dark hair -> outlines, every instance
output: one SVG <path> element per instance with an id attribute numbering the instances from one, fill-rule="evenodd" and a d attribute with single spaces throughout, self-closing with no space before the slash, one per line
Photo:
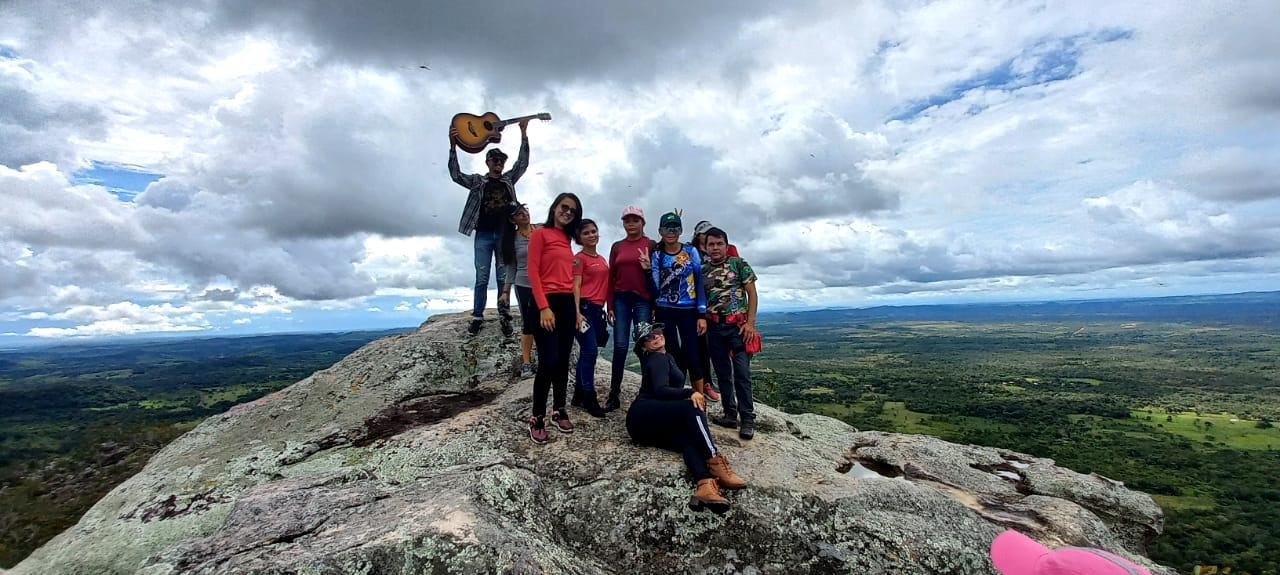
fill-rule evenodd
<path id="1" fill-rule="evenodd" d="M 573 240 L 579 245 L 583 245 L 581 237 L 585 230 L 585 227 L 589 225 L 594 226 L 598 231 L 598 226 L 594 220 L 585 218 L 580 221 Z"/>
<path id="2" fill-rule="evenodd" d="M 570 198 L 574 200 L 576 207 L 574 214 L 574 220 L 569 223 L 563 230 L 567 238 L 572 240 L 576 238 L 578 229 L 581 224 L 583 211 L 581 201 L 575 193 L 560 193 L 551 204 L 549 208 L 546 222 L 543 226 L 554 229 L 556 227 L 555 223 L 556 208 L 564 198 Z"/>
<path id="3" fill-rule="evenodd" d="M 717 227 L 713 227 L 706 231 L 704 235 L 706 237 L 716 237 L 721 239 L 728 243 L 727 233 L 721 229 Z"/>
<path id="4" fill-rule="evenodd" d="M 524 204 L 513 202 L 508 207 L 508 212 L 506 225 L 502 228 L 502 234 L 500 238 L 499 251 L 499 260 L 500 264 L 504 265 L 515 261 L 516 257 L 515 242 L 515 237 L 518 232 L 518 226 L 514 223 L 513 219 L 516 213 L 521 209 L 528 210 Z"/>

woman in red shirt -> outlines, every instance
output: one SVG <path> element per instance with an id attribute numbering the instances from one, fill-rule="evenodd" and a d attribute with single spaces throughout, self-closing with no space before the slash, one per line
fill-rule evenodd
<path id="1" fill-rule="evenodd" d="M 621 382 L 627 361 L 633 326 L 652 320 L 651 296 L 647 286 L 648 273 L 642 266 L 642 262 L 648 262 L 653 241 L 644 235 L 645 218 L 643 210 L 636 206 L 627 206 L 620 217 L 627 237 L 612 244 L 608 262 L 610 277 L 606 301 L 609 305 L 608 318 L 613 325 L 613 350 L 610 389 L 604 408 L 606 412 L 620 408 Z"/>
<path id="2" fill-rule="evenodd" d="M 609 268 L 606 259 L 597 252 L 599 237 L 598 227 L 593 220 L 585 219 L 580 224 L 577 242 L 584 247 L 575 255 L 574 270 L 574 292 L 578 313 L 578 324 L 588 329 L 579 329 L 576 337 L 580 351 L 575 373 L 575 386 L 571 405 L 585 408 L 591 416 L 601 418 L 605 417 L 594 384 L 595 367 L 600 344 L 599 339 L 602 335 L 607 338 L 607 324 L 604 313 L 604 307 L 608 296 Z"/>
<path id="3" fill-rule="evenodd" d="M 565 409 L 570 351 L 577 328 L 577 311 L 575 307 L 573 273 L 574 256 L 569 239 L 575 236 L 582 220 L 582 206 L 577 196 L 571 193 L 559 194 L 549 209 L 546 224 L 533 232 L 529 242 L 528 267 L 533 296 L 540 311 L 540 324 L 534 335 L 540 367 L 535 375 L 533 415 L 529 418 L 528 433 L 533 442 L 544 443 L 548 440 L 545 419 L 548 392 L 553 392 L 552 424 L 562 433 L 571 433 L 574 428 Z"/>

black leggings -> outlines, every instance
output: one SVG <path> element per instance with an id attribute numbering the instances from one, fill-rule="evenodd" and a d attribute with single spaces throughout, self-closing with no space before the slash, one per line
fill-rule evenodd
<path id="1" fill-rule="evenodd" d="M 686 465 L 696 481 L 712 477 L 706 462 L 717 454 L 708 429 L 704 413 L 695 406 L 690 399 L 668 400 L 637 398 L 631 405 L 627 413 L 626 426 L 629 434 L 635 443 L 682 453 Z"/>
<path id="2" fill-rule="evenodd" d="M 533 293 L 531 288 L 517 285 L 514 287 L 518 303 L 518 306 L 522 323 L 522 335 L 534 335 L 540 320 L 539 313 Z"/>
<path id="3" fill-rule="evenodd" d="M 678 366 L 687 373 L 691 381 L 703 380 L 705 375 L 702 369 L 702 363 L 699 352 L 699 338 L 697 331 L 698 311 L 694 308 L 683 308 L 665 307 L 658 305 L 655 314 L 657 321 L 663 323 L 667 350 L 676 360 Z"/>
<path id="4" fill-rule="evenodd" d="M 539 417 L 546 416 L 547 398 L 549 391 L 553 392 L 553 409 L 563 411 L 566 402 L 569 360 L 577 323 L 577 314 L 572 293 L 550 293 L 546 295 L 548 304 L 555 317 L 555 327 L 553 331 L 545 330 L 539 322 L 533 333 L 535 340 L 539 365 L 534 382 L 534 402 L 533 415 Z"/>

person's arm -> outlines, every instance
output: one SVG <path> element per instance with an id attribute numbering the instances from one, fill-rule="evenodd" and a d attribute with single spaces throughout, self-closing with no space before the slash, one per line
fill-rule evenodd
<path id="1" fill-rule="evenodd" d="M 646 254 L 649 260 L 649 266 L 645 275 L 651 303 L 656 305 L 659 298 L 659 289 L 661 256 L 658 249 L 651 247 L 651 250 Z"/>
<path id="2" fill-rule="evenodd" d="M 740 328 L 740 333 L 744 342 L 750 341 L 756 337 L 756 320 L 758 305 L 755 281 L 753 281 L 744 285 L 749 299 L 748 306 L 747 319 Z"/>
<path id="3" fill-rule="evenodd" d="M 707 300 L 700 256 L 695 248 L 691 250 L 691 266 L 695 281 L 695 287 L 698 315 L 696 326 L 696 332 L 699 336 L 704 335 L 707 331 L 707 321 L 705 317 L 707 310 Z"/>
<path id="4" fill-rule="evenodd" d="M 739 330 L 745 342 L 750 341 L 757 336 L 756 321 L 758 306 L 758 301 L 756 283 L 759 279 L 748 262 L 739 258 L 735 261 L 738 265 L 737 276 L 747 294 L 748 300 L 748 308 L 746 320 Z"/>
<path id="5" fill-rule="evenodd" d="M 519 124 L 521 131 L 521 144 L 516 161 L 510 170 L 504 175 L 513 185 L 520 179 L 527 169 L 529 162 L 529 154 L 530 150 L 529 141 L 527 135 L 527 119 Z"/>
<path id="6" fill-rule="evenodd" d="M 678 388 L 670 386 L 670 371 L 669 360 L 666 354 L 660 353 L 650 353 L 645 359 L 645 368 L 651 376 L 651 381 L 653 385 L 653 392 L 657 399 L 666 400 L 681 400 L 688 399 L 694 391 L 692 388 L 682 387 Z"/>
<path id="7" fill-rule="evenodd" d="M 476 174 L 464 174 L 461 172 L 456 149 L 456 145 L 452 145 L 452 137 L 451 140 L 451 147 L 448 160 L 448 168 L 451 179 L 457 184 L 470 190 L 477 183 L 476 180 L 479 176 Z"/>
<path id="8" fill-rule="evenodd" d="M 575 329 L 579 328 L 584 320 L 584 316 L 582 315 L 580 303 L 581 299 L 581 289 L 583 278 L 583 263 L 581 254 L 575 256 L 573 267 L 573 286 L 574 306 L 577 322 L 575 325 Z"/>
<path id="9" fill-rule="evenodd" d="M 697 308 L 700 315 L 705 315 L 707 311 L 707 297 L 702 269 L 702 264 L 701 259 L 696 249 L 690 250 L 693 273 L 695 277 L 695 287 L 697 304 Z"/>
<path id="10" fill-rule="evenodd" d="M 533 233 L 530 239 L 528 254 L 528 268 L 531 288 L 537 305 L 540 310 L 545 310 L 549 309 L 540 271 L 541 267 L 541 261 L 545 247 L 545 234 L 538 230 Z"/>
<path id="11" fill-rule="evenodd" d="M 611 325 L 615 322 L 614 297 L 614 290 L 617 279 L 617 269 L 616 262 L 620 246 L 620 242 L 614 242 L 611 248 L 608 261 L 608 280 L 606 300 L 606 315 L 608 323 Z"/>
<path id="12" fill-rule="evenodd" d="M 509 262 L 505 262 L 504 269 L 504 278 L 507 285 L 507 291 L 509 294 L 510 286 L 514 285 L 514 280 L 518 274 L 518 254 L 514 257 Z"/>
<path id="13" fill-rule="evenodd" d="M 498 254 L 498 258 L 500 263 L 504 269 L 504 281 L 499 296 L 499 300 L 505 302 L 510 302 L 510 295 L 516 273 L 517 266 L 514 258 L 510 261 L 505 261 L 501 254 L 501 248 Z"/>

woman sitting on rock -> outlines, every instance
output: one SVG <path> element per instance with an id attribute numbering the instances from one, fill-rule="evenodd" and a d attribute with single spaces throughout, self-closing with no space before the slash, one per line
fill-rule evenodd
<path id="1" fill-rule="evenodd" d="M 702 394 L 685 386 L 685 377 L 673 358 L 666 353 L 663 325 L 640 322 L 635 329 L 635 351 L 640 360 L 642 372 L 642 383 L 638 394 L 628 410 L 626 424 L 629 435 L 638 444 L 682 452 L 687 467 L 698 484 L 688 504 L 695 512 L 707 509 L 719 514 L 728 510 L 731 503 L 720 494 L 720 489 L 741 489 L 747 485 L 746 481 L 736 475 L 725 457 L 718 452 L 711 438 L 705 415 L 706 401 Z"/>

